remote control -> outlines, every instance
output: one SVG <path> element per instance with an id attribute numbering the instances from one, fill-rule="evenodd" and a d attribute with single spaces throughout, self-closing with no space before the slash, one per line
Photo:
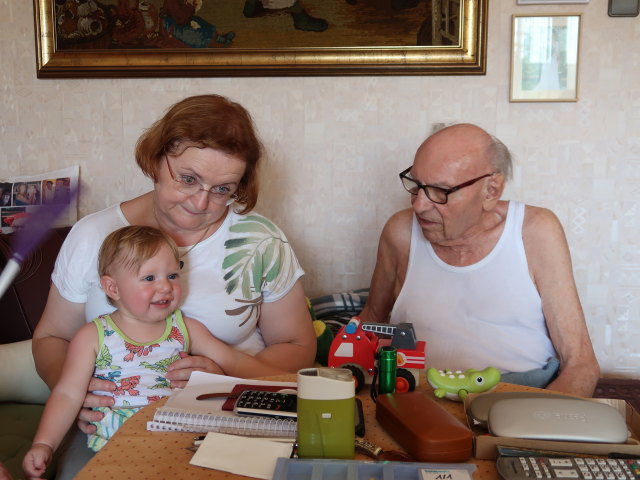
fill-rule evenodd
<path id="1" fill-rule="evenodd" d="M 297 395 L 292 393 L 285 393 L 269 391 L 251 390 L 244 390 L 238 397 L 234 406 L 234 413 L 241 415 L 268 416 L 271 417 L 297 419 Z"/>
<path id="2" fill-rule="evenodd" d="M 496 462 L 496 468 L 501 478 L 505 480 L 554 479 L 601 480 L 640 480 L 640 459 L 626 459 L 567 457 L 518 456 L 514 457 L 500 456 Z"/>

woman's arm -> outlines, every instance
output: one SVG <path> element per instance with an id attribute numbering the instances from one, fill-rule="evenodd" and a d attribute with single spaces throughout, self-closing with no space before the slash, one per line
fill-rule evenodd
<path id="1" fill-rule="evenodd" d="M 261 362 L 251 355 L 241 352 L 228 345 L 212 335 L 208 329 L 199 321 L 188 317 L 184 317 L 184 321 L 188 331 L 191 342 L 191 352 L 193 356 L 188 358 L 201 357 L 205 357 L 210 360 L 219 368 L 219 372 L 210 372 L 226 375 L 236 376 L 233 372 L 241 370 L 254 371 L 259 368 L 262 372 L 257 376 L 263 376 L 274 375 L 284 373 L 281 369 L 273 368 L 271 369 L 267 366 L 261 365 Z"/>
<path id="2" fill-rule="evenodd" d="M 52 284 L 49 293 L 46 305 L 41 318 L 34 332 L 32 346 L 36 368 L 39 374 L 52 391 L 55 387 L 61 374 L 69 343 L 77 331 L 85 324 L 84 315 L 84 304 L 68 302 L 60 294 L 56 286 Z"/>
<path id="3" fill-rule="evenodd" d="M 71 338 L 85 324 L 84 313 L 84 304 L 69 302 L 60 295 L 56 286 L 52 284 L 43 314 L 34 332 L 32 346 L 34 359 L 37 371 L 41 377 L 53 392 L 60 378 Z M 96 427 L 87 423 L 89 422 L 99 421 L 104 414 L 90 409 L 92 407 L 113 405 L 113 399 L 110 397 L 95 395 L 87 393 L 84 403 L 84 407 L 80 412 L 78 424 L 79 428 L 86 433 L 92 433 Z M 109 381 L 92 378 L 88 387 L 90 391 L 96 390 L 111 391 L 116 385 Z"/>
<path id="4" fill-rule="evenodd" d="M 257 353 L 255 357 L 266 369 L 275 367 L 283 372 L 296 372 L 300 369 L 312 366 L 315 359 L 317 342 L 302 284 L 302 280 L 298 279 L 291 290 L 280 300 L 262 305 L 260 319 L 258 325 L 266 345 L 265 349 Z M 237 371 L 235 376 L 256 376 L 250 371 Z"/>
<path id="5" fill-rule="evenodd" d="M 287 294 L 278 301 L 262 304 L 260 317 L 258 325 L 266 345 L 265 349 L 253 356 L 233 350 L 234 354 L 233 361 L 228 361 L 229 366 L 219 363 L 217 356 L 199 355 L 196 348 L 191 349 L 194 355 L 177 360 L 169 368 L 167 377 L 171 382 L 172 387 L 183 388 L 194 370 L 215 373 L 223 373 L 227 375 L 245 378 L 274 375 L 296 371 L 313 365 L 316 351 L 316 339 L 301 282 L 299 279 Z M 195 347 L 196 339 L 190 330 L 190 336 Z M 202 326 L 207 335 L 211 334 Z"/>

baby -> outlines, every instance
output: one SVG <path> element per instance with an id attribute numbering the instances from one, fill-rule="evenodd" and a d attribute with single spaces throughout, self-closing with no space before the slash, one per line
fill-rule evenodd
<path id="1" fill-rule="evenodd" d="M 61 377 L 49 397 L 32 446 L 23 460 L 23 468 L 27 477 L 39 477 L 45 472 L 54 452 L 73 423 L 82 405 L 92 376 L 113 381 L 117 385 L 115 391 L 94 393 L 114 396 L 115 406 L 99 408 L 105 415 L 88 439 L 89 448 L 98 451 L 123 423 L 142 407 L 170 393 L 170 382 L 164 376 L 169 365 L 188 353 L 210 357 L 225 371 L 233 364 L 242 361 L 243 355 L 211 335 L 205 326 L 196 320 L 183 316 L 178 308 L 182 294 L 178 250 L 173 240 L 155 228 L 140 226 L 127 226 L 112 232 L 104 241 L 99 253 L 98 264 L 101 285 L 109 300 L 117 309 L 109 315 L 102 315 L 82 327 L 75 335 L 70 343 Z"/>

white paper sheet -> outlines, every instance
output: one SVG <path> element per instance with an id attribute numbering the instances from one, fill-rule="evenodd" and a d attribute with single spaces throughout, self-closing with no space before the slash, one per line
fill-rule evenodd
<path id="1" fill-rule="evenodd" d="M 209 432 L 191 460 L 190 464 L 246 476 L 268 480 L 272 478 L 278 457 L 289 458 L 292 448 L 292 443 L 277 442 L 251 437 L 245 437 Z"/>

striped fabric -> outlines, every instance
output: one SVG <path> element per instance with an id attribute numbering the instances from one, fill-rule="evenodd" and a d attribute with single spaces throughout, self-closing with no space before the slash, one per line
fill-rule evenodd
<path id="1" fill-rule="evenodd" d="M 349 321 L 351 317 L 360 313 L 364 307 L 369 293 L 369 288 L 363 288 L 345 292 L 311 298 L 310 303 L 316 318 L 324 322 L 331 330 L 334 334 L 344 325 Z"/>

